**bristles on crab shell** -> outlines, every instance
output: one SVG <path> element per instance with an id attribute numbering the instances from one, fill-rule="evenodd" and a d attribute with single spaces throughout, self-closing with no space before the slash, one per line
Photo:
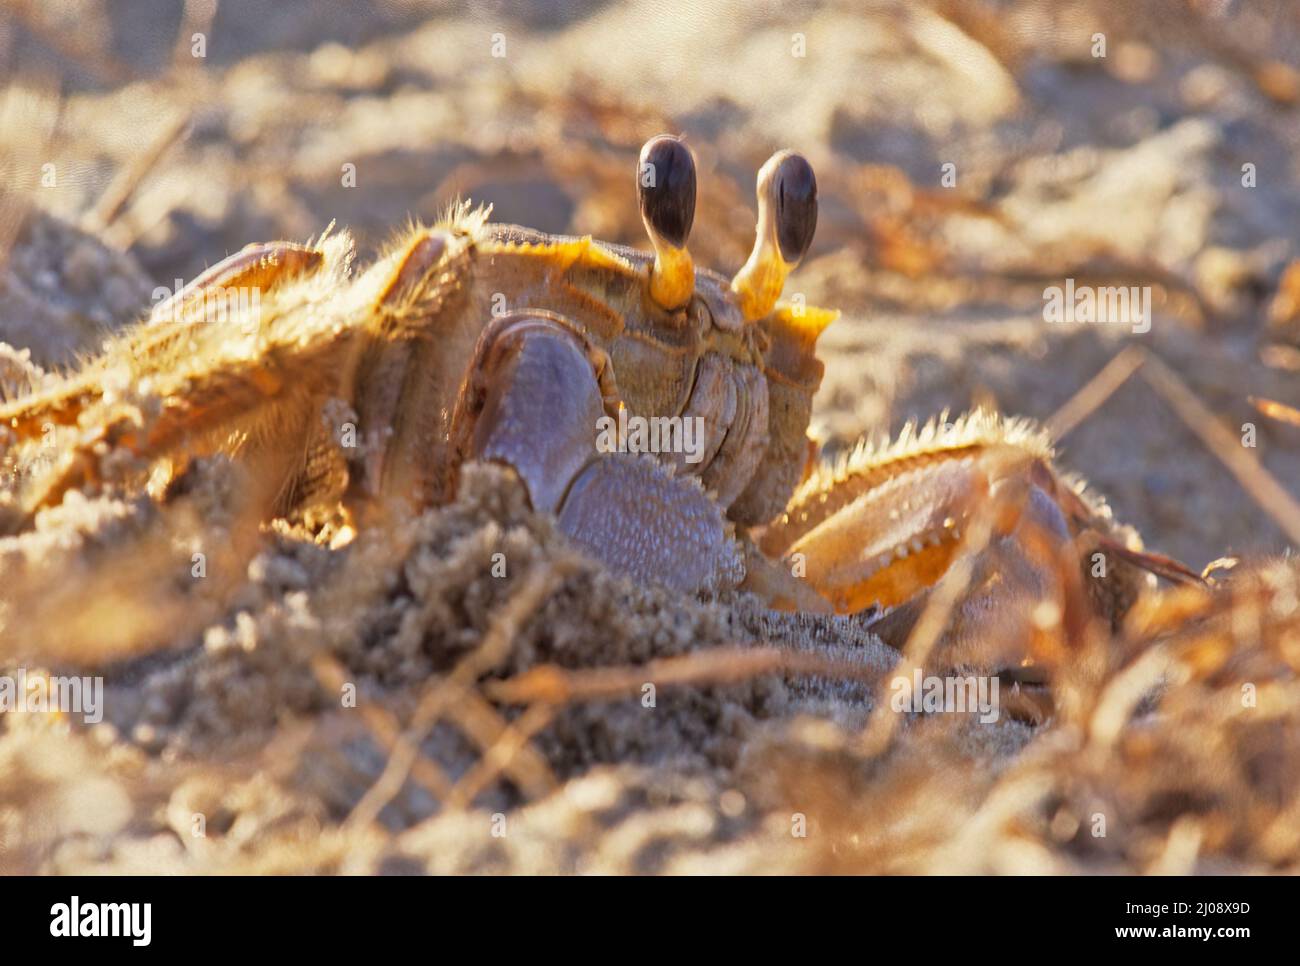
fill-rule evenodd
<path id="1" fill-rule="evenodd" d="M 492 204 L 476 204 L 469 199 L 458 198 L 449 204 L 445 211 L 435 222 L 433 226 L 434 230 L 444 230 L 459 234 L 473 234 L 478 232 L 488 223 L 492 210 Z M 412 223 L 404 234 L 409 234 L 421 226 Z"/>

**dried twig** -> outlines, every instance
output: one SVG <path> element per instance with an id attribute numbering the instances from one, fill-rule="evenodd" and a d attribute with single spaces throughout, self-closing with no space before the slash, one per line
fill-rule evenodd
<path id="1" fill-rule="evenodd" d="M 555 790 L 558 785 L 545 758 L 526 741 L 532 733 L 506 722 L 491 703 L 486 701 L 476 689 L 466 691 L 446 708 L 444 718 L 452 723 L 478 747 L 481 753 L 480 764 L 486 761 L 500 766 L 494 770 L 506 772 L 529 798 L 540 798 Z M 447 804 L 452 807 L 464 807 L 473 799 L 473 794 L 466 796 L 467 787 L 462 780 L 448 798 Z M 537 722 L 537 730 L 544 726 L 545 722 Z"/>
<path id="2" fill-rule="evenodd" d="M 1260 413 L 1266 416 L 1291 425 L 1300 426 L 1300 409 L 1291 406 L 1277 401 L 1259 397 L 1251 396 L 1247 399 Z"/>
<path id="3" fill-rule="evenodd" d="M 1293 543 L 1300 544 L 1300 504 L 1266 469 L 1255 454 L 1241 444 L 1240 438 L 1224 426 L 1187 386 L 1178 375 L 1155 356 L 1148 356 L 1142 375 L 1168 403 L 1188 427 L 1227 468 L 1247 492 L 1289 538 Z"/>
<path id="4" fill-rule="evenodd" d="M 972 518 L 954 561 L 927 597 L 925 604 L 902 649 L 902 658 L 896 670 L 899 675 L 911 676 L 916 669 L 921 668 L 940 640 L 952 613 L 968 589 L 973 578 L 976 559 L 991 541 L 995 522 L 1003 508 L 1001 500 L 989 499 Z M 881 754 L 888 746 L 901 715 L 886 712 L 888 701 L 878 700 L 860 740 L 862 752 L 871 758 Z"/>
<path id="5" fill-rule="evenodd" d="M 401 737 L 402 728 L 395 716 L 379 705 L 360 703 L 357 708 L 367 729 L 391 756 Z M 451 780 L 437 764 L 426 758 L 421 757 L 412 762 L 411 775 L 438 800 L 446 799 L 453 787 Z M 347 676 L 342 665 L 333 657 L 322 653 L 314 656 L 311 663 L 312 670 L 324 689 L 331 694 L 340 694 L 346 682 Z"/>
<path id="6" fill-rule="evenodd" d="M 174 45 L 172 61 L 174 69 L 194 64 L 195 60 L 191 55 L 192 39 L 195 34 L 210 35 L 213 23 L 217 14 L 220 0 L 185 0 L 183 13 Z"/>
<path id="7" fill-rule="evenodd" d="M 560 705 L 582 701 L 618 700 L 638 693 L 645 684 L 652 683 L 658 688 L 668 687 L 736 684 L 765 674 L 783 673 L 874 682 L 880 677 L 880 670 L 860 663 L 772 647 L 737 645 L 718 647 L 629 666 L 569 670 L 552 665 L 543 665 L 506 680 L 485 683 L 483 692 L 494 701 L 510 704 L 545 704 Z"/>
<path id="8" fill-rule="evenodd" d="M 1145 351 L 1135 346 L 1129 346 L 1115 356 L 1086 384 L 1080 389 L 1047 420 L 1045 425 L 1053 440 L 1061 439 L 1087 419 L 1142 366 L 1146 358 Z"/>
<path id="9" fill-rule="evenodd" d="M 184 137 L 189 127 L 189 116 L 187 112 L 181 111 L 172 115 L 161 127 L 145 149 L 133 158 L 129 164 L 121 168 L 92 208 L 81 217 L 81 227 L 87 232 L 100 233 L 114 222 L 134 196 L 140 185 L 169 149 Z"/>
<path id="10" fill-rule="evenodd" d="M 482 674 L 495 668 L 507 655 L 520 625 L 557 586 L 566 570 L 562 566 L 551 564 L 534 568 L 523 577 L 519 589 L 493 619 L 479 647 L 464 657 L 448 675 L 430 682 L 419 702 L 406 729 L 395 741 L 385 769 L 345 820 L 345 827 L 363 826 L 374 822 L 384 807 L 398 795 L 420 754 L 420 746 L 434 726 L 451 705 L 460 703 Z"/>
<path id="11" fill-rule="evenodd" d="M 531 739 L 553 721 L 557 708 L 540 704 L 529 708 L 516 720 L 502 730 L 476 763 L 460 780 L 445 800 L 449 808 L 464 809 L 502 773 L 510 772 L 536 775 L 541 780 L 550 779 L 549 768 L 545 761 L 531 745 Z M 525 768 L 521 769 L 516 764 L 522 758 Z"/>

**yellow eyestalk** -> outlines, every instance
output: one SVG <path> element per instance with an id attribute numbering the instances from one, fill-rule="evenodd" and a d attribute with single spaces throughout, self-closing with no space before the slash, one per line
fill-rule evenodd
<path id="1" fill-rule="evenodd" d="M 655 252 L 655 261 L 649 275 L 649 293 L 652 300 L 663 309 L 671 311 L 681 308 L 689 302 L 695 287 L 694 265 L 686 245 L 693 222 L 696 194 L 696 174 L 694 160 L 689 150 L 679 138 L 661 134 L 647 142 L 641 152 L 638 167 L 638 191 L 643 221 Z"/>
<path id="2" fill-rule="evenodd" d="M 735 276 L 731 285 L 741 312 L 747 320 L 754 321 L 770 314 L 781 296 L 787 276 L 801 261 L 812 242 L 817 220 L 817 186 L 812 166 L 800 155 L 789 150 L 778 152 L 763 165 L 757 176 L 758 219 L 755 245 L 748 260 Z"/>

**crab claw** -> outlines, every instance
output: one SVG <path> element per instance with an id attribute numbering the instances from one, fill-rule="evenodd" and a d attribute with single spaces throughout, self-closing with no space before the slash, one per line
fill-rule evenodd
<path id="1" fill-rule="evenodd" d="M 560 529 L 575 545 L 623 575 L 687 593 L 736 586 L 745 576 L 744 556 L 734 537 L 734 527 L 698 478 L 676 471 L 648 455 L 603 451 L 596 438 L 601 421 L 620 402 L 609 358 L 567 319 L 543 310 L 533 309 L 492 320 L 484 329 L 453 413 L 452 436 L 456 464 L 472 459 L 509 465 L 523 482 L 535 510 L 554 514 Z"/>
<path id="2" fill-rule="evenodd" d="M 696 197 L 696 173 L 694 159 L 681 139 L 668 135 L 659 135 L 646 142 L 640 154 L 637 176 L 638 193 L 642 218 L 655 251 L 655 261 L 650 273 L 649 292 L 652 300 L 663 309 L 671 311 L 681 308 L 689 301 L 695 283 L 693 262 L 686 245 L 693 222 Z"/>
<path id="3" fill-rule="evenodd" d="M 781 294 L 787 276 L 801 261 L 811 244 L 815 232 L 817 217 L 817 183 L 812 167 L 802 155 L 786 150 L 774 154 L 760 170 L 757 179 L 758 221 L 755 245 L 747 262 L 734 277 L 731 285 L 745 319 L 752 321 L 765 317 L 771 312 Z"/>

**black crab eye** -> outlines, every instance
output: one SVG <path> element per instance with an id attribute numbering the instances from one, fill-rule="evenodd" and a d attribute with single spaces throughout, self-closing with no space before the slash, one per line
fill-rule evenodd
<path id="1" fill-rule="evenodd" d="M 684 248 L 692 228 L 696 197 L 696 168 L 691 152 L 679 138 L 661 134 L 645 143 L 641 151 L 637 174 L 640 208 L 644 221 L 651 232 L 673 247 Z"/>
<path id="2" fill-rule="evenodd" d="M 796 264 L 803 259 L 812 242 L 816 227 L 818 211 L 816 178 L 812 167 L 802 155 L 791 153 L 781 160 L 772 182 L 772 199 L 775 204 L 777 236 L 782 256 L 787 263 Z"/>

